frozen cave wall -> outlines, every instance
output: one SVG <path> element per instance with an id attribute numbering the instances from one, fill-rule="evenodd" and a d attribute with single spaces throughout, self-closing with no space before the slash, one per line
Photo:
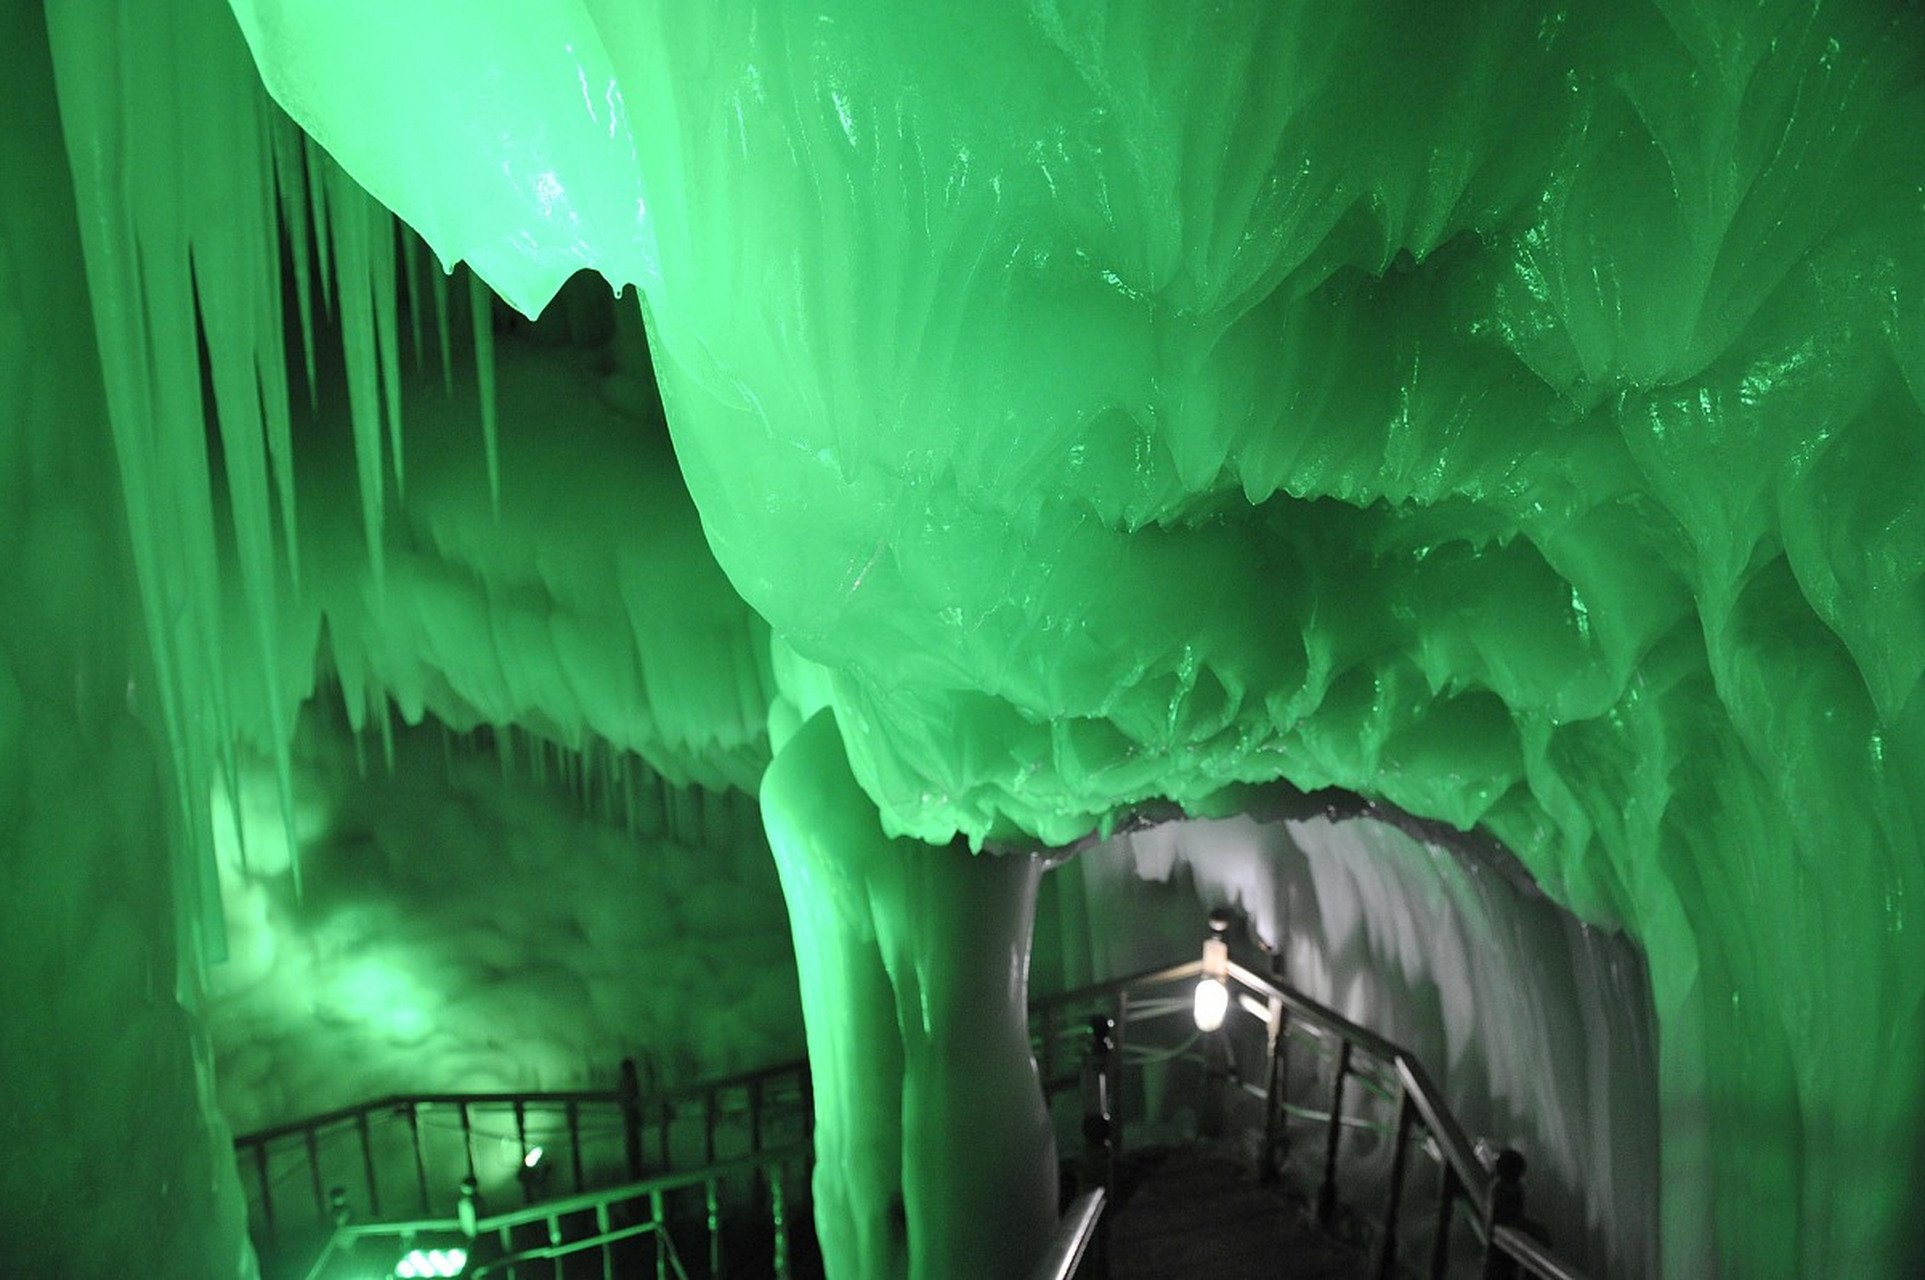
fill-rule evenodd
<path id="1" fill-rule="evenodd" d="M 392 1094 L 614 1088 L 622 1058 L 636 1059 L 645 1086 L 673 1087 L 801 1057 L 803 1040 L 793 955 L 781 892 L 752 797 L 672 787 L 656 776 L 561 779 L 559 752 L 534 777 L 533 743 L 507 759 L 490 743 L 429 726 L 397 731 L 390 766 L 371 742 L 358 752 L 337 709 L 321 702 L 304 709 L 293 758 L 305 891 L 296 899 L 272 768 L 258 764 L 242 773 L 239 807 L 216 803 L 216 821 L 229 956 L 209 971 L 207 1021 L 216 1052 L 221 1112 L 240 1133 Z M 245 844 L 235 838 L 230 811 L 248 831 Z"/>
<path id="2" fill-rule="evenodd" d="M 1301 816 L 1170 822 L 1114 838 L 1075 857 L 1043 878 L 1033 985 L 1039 995 L 1187 959 L 1195 952 L 1210 910 L 1230 905 L 1243 920 L 1232 932 L 1234 957 L 1257 973 L 1271 973 L 1271 946 L 1287 983 L 1417 1054 L 1470 1134 L 1527 1155 L 1530 1216 L 1547 1228 L 1560 1253 L 1592 1275 L 1633 1277 L 1657 1274 L 1659 1117 L 1655 1031 L 1647 973 L 1637 948 L 1620 932 L 1589 926 L 1544 897 L 1503 849 L 1395 815 L 1326 812 L 1318 802 L 1296 799 Z M 1342 1186 L 1363 1214 L 1379 1212 L 1384 1145 L 1368 1152 L 1377 1159 Z M 1288 1175 L 1307 1190 L 1321 1178 L 1321 1134 L 1303 1145 Z M 1328 1098 L 1297 1095 L 1291 1101 L 1315 1109 Z M 1245 1044 L 1244 1072 L 1256 1070 Z M 1308 1043 L 1292 1049 L 1308 1062 Z"/>
<path id="3" fill-rule="evenodd" d="M 176 857 L 171 835 L 180 808 L 155 705 L 157 684 L 143 631 L 95 348 L 42 12 L 33 4 L 0 7 L 0 165 L 10 177 L 0 192 L 0 546 L 0 880 L 0 988 L 8 999 L 0 1039 L 0 1142 L 11 1155 L 0 1167 L 0 1268 L 19 1276 L 111 1276 L 129 1271 L 181 1280 L 248 1275 L 242 1204 L 227 1127 L 215 1111 L 212 1064 L 199 1002 L 190 860 Z"/>
<path id="4" fill-rule="evenodd" d="M 672 778 L 754 786 L 778 689 L 797 725 L 828 709 L 887 835 L 1023 846 L 1072 840 L 1157 796 L 1220 813 L 1240 782 L 1340 787 L 1503 840 L 1556 900 L 1644 949 L 1658 1028 L 1662 1269 L 1668 1274 L 1903 1273 L 1919 1162 L 1925 1018 L 1918 796 L 1925 793 L 1925 364 L 1919 186 L 1925 47 L 1915 10 L 1874 0 L 1803 4 L 1218 6 L 1173 26 L 1156 5 L 1001 4 L 930 15 L 883 4 L 485 6 L 233 3 L 267 84 L 344 169 L 271 112 L 222 7 L 49 0 L 47 11 L 97 350 L 32 317 L 6 368 L 103 391 L 121 489 L 80 523 L 128 553 L 147 647 L 140 713 L 162 776 L 151 807 L 118 790 L 176 873 L 161 887 L 113 872 L 82 897 L 89 913 L 130 885 L 178 910 L 177 939 L 148 923 L 112 934 L 147 948 L 103 996 L 62 972 L 31 979 L 124 1021 L 162 999 L 170 1117 L 144 1159 L 149 1185 L 196 1189 L 169 1226 L 200 1251 L 239 1248 L 205 1082 L 192 1087 L 194 963 L 220 952 L 209 798 L 238 741 L 258 743 L 289 778 L 294 713 L 329 660 L 360 723 L 521 724 L 572 749 L 603 739 Z M 632 430 L 596 364 L 495 366 L 486 294 L 428 271 L 356 181 L 528 314 L 582 266 L 641 289 L 687 499 L 660 434 Z M 473 328 L 448 362 L 451 410 L 416 413 L 402 320 L 432 314 Z M 293 425 L 317 330 L 338 338 L 347 390 L 318 452 Z M 13 199 L 5 226 L 32 239 L 32 298 L 63 298 L 61 208 Z M 46 113 L 24 107 L 8 144 L 63 191 Z M 63 834 L 33 835 L 17 874 L 90 865 Z M 9 573 L 63 582 L 69 538 L 46 536 Z M 89 1233 L 89 1249 L 145 1252 L 144 1208 Z M 519 458 L 500 394 L 536 410 Z M 136 628 L 97 599 L 100 644 Z M 64 691 L 72 663 L 17 684 Z M 45 474 L 10 455 L 8 485 Z M 50 956 L 91 954 L 78 931 Z"/>
<path id="5" fill-rule="evenodd" d="M 1648 956 L 1659 1035 L 1663 1270 L 1673 1275 L 1899 1270 L 1919 1148 L 1925 981 L 1918 795 L 1925 792 L 1925 410 L 1925 242 L 1919 206 L 1925 43 L 1914 8 L 1873 0 L 1809 4 L 1218 6 L 1173 25 L 1158 5 L 1000 3 L 943 14 L 855 1 L 689 15 L 681 5 L 598 5 L 475 15 L 452 44 L 429 6 L 372 6 L 396 38 L 359 63 L 355 5 L 292 26 L 287 5 L 236 3 L 268 85 L 386 203 L 528 310 L 582 260 L 642 289 L 677 454 L 720 564 L 779 639 L 827 674 L 819 689 L 889 830 L 928 840 L 1067 840 L 1156 795 L 1204 812 L 1230 783 L 1339 786 L 1503 839 L 1547 891 L 1587 921 L 1626 929 Z M 500 69 L 515 87 L 481 98 L 463 89 Z"/>

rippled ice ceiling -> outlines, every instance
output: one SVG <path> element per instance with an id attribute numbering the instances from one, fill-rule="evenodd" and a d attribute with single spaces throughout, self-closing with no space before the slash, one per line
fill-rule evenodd
<path id="1" fill-rule="evenodd" d="M 469 716 L 615 740 L 666 772 L 756 773 L 768 707 L 834 710 L 857 779 L 892 831 L 932 842 L 1066 842 L 1158 796 L 1204 812 L 1235 806 L 1237 784 L 1338 785 L 1504 839 L 1556 899 L 1642 943 L 1660 1026 L 1667 1272 L 1893 1271 L 1921 1126 L 1920 782 L 1925 779 L 1925 148 L 1925 30 L 1898 4 L 1224 6 L 1174 19 L 1151 5 L 1004 3 L 947 15 L 869 4 L 451 6 L 443 3 L 233 4 L 271 90 L 355 181 L 267 114 L 219 24 L 74 2 L 50 6 L 66 133 L 122 148 L 76 154 L 75 182 L 135 550 L 191 833 L 227 728 L 285 741 L 322 612 L 295 590 L 297 502 L 273 248 L 282 226 L 321 255 L 297 255 L 297 314 L 331 302 L 346 338 L 358 517 L 380 581 L 405 475 L 394 242 L 354 181 L 529 313 L 582 265 L 639 288 L 679 466 L 725 586 L 668 506 L 555 512 L 535 526 L 621 575 L 673 524 L 710 642 L 678 645 L 658 597 L 632 597 L 602 620 L 631 634 L 516 674 L 500 653 L 570 653 L 563 635 L 439 652 L 416 706 L 446 694 Z M 508 537 L 466 554 L 556 598 L 606 599 L 575 564 Z M 221 567 L 195 369 L 194 310 L 204 325 L 236 553 Z M 175 76 L 176 58 L 120 62 L 123 48 L 218 50 L 222 74 Z M 377 637 L 355 657 L 373 688 L 417 660 Z M 493 460 L 458 501 L 509 507 L 514 470 Z M 230 696 L 223 648 L 261 656 L 254 696 Z M 607 455 L 587 450 L 541 464 L 591 477 Z"/>

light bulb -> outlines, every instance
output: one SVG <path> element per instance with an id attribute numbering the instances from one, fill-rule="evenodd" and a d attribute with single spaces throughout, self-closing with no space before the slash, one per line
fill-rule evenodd
<path id="1" fill-rule="evenodd" d="M 1199 1031 L 1207 1033 L 1217 1031 L 1223 1024 L 1229 1008 L 1229 993 L 1226 984 L 1219 978 L 1207 977 L 1198 982 L 1194 1002 L 1194 1020 Z"/>

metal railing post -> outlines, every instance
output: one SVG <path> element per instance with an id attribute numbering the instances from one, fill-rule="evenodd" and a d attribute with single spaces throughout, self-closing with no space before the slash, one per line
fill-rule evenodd
<path id="1" fill-rule="evenodd" d="M 318 1137 L 314 1128 L 310 1127 L 305 1132 L 305 1146 L 308 1159 L 317 1213 L 325 1217 L 327 1210 L 327 1197 L 323 1182 L 318 1150 Z"/>
<path id="2" fill-rule="evenodd" d="M 1085 1148 L 1085 1187 L 1101 1186 L 1113 1200 L 1116 1128 L 1111 1080 L 1116 1055 L 1115 1024 L 1111 1018 L 1098 1014 L 1088 1021 L 1089 1041 L 1086 1052 L 1084 1112 L 1082 1126 Z"/>
<path id="3" fill-rule="evenodd" d="M 1384 1225 L 1376 1271 L 1379 1280 L 1393 1280 L 1398 1246 L 1397 1235 L 1411 1134 L 1415 1119 L 1415 1105 L 1407 1090 L 1400 1087 L 1398 1111 L 1387 1194 Z"/>
<path id="4" fill-rule="evenodd" d="M 1113 1154 L 1120 1153 L 1124 1146 L 1124 1084 L 1122 1072 L 1130 999 L 1128 989 L 1118 992 L 1113 1031 L 1113 1046 L 1109 1061 L 1110 1150 Z"/>
<path id="5" fill-rule="evenodd" d="M 1482 1280 L 1514 1280 L 1518 1273 L 1517 1262 L 1497 1244 L 1497 1227 L 1520 1227 L 1523 1215 L 1523 1195 L 1522 1178 L 1526 1170 L 1526 1160 L 1516 1149 L 1504 1149 L 1496 1159 L 1486 1221 L 1486 1247 Z"/>
<path id="6" fill-rule="evenodd" d="M 1352 1050 L 1349 1040 L 1345 1039 L 1340 1041 L 1333 1086 L 1326 1145 L 1324 1176 L 1317 1195 L 1316 1212 L 1319 1225 L 1326 1229 L 1332 1225 L 1337 1201 L 1337 1169 L 1342 1123 L 1342 1110 L 1346 1076 L 1349 1072 Z"/>
<path id="7" fill-rule="evenodd" d="M 410 1135 L 418 1186 L 420 1211 L 425 1215 L 430 1211 L 430 1197 L 420 1130 L 417 1105 L 411 1102 L 404 1108 Z"/>
<path id="8" fill-rule="evenodd" d="M 618 1100 L 623 1112 L 625 1152 L 628 1174 L 631 1179 L 639 1179 L 642 1175 L 643 1160 L 642 1145 L 642 1114 L 640 1100 L 641 1091 L 637 1066 L 633 1058 L 626 1058 L 621 1062 L 618 1092 Z"/>
<path id="9" fill-rule="evenodd" d="M 462 1102 L 459 1106 L 461 1128 L 463 1135 L 468 1177 L 478 1178 L 477 1157 L 471 1111 L 468 1103 Z"/>
<path id="10" fill-rule="evenodd" d="M 584 1171 L 581 1147 L 580 1112 L 579 1103 L 571 1099 L 565 1106 L 565 1118 L 569 1136 L 571 1155 L 571 1167 L 574 1190 L 578 1192 L 584 1190 Z"/>
<path id="11" fill-rule="evenodd" d="M 1450 1257 L 1450 1233 L 1455 1202 L 1462 1189 L 1459 1176 L 1447 1157 L 1442 1163 L 1442 1170 L 1437 1224 L 1432 1244 L 1428 1274 L 1431 1280 L 1444 1280 L 1448 1270 Z"/>
<path id="12" fill-rule="evenodd" d="M 1260 1183 L 1274 1184 L 1281 1176 L 1281 1165 L 1287 1142 L 1287 1127 L 1284 1109 L 1288 1087 L 1287 1056 L 1288 1013 L 1280 1000 L 1271 1000 L 1271 1022 L 1268 1030 L 1269 1048 L 1265 1106 L 1265 1129 L 1258 1173 Z"/>
<path id="13" fill-rule="evenodd" d="M 255 1145 L 256 1164 L 261 1192 L 261 1201 L 265 1228 L 269 1238 L 275 1238 L 277 1232 L 266 1142 Z"/>
<path id="14" fill-rule="evenodd" d="M 517 1171 L 517 1178 L 521 1185 L 525 1204 L 534 1204 L 539 1196 L 533 1170 L 526 1162 L 530 1151 L 527 1132 L 525 1099 L 517 1098 L 513 1104 L 513 1113 L 519 1152 L 519 1167 Z"/>
<path id="15" fill-rule="evenodd" d="M 363 1111 L 356 1116 L 359 1139 L 362 1149 L 364 1170 L 370 1215 L 378 1218 L 381 1212 L 376 1175 L 376 1168 L 372 1149 L 370 1124 L 367 1112 Z"/>

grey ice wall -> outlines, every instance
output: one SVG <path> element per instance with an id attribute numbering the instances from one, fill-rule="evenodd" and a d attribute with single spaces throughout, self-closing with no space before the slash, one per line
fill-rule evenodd
<path id="1" fill-rule="evenodd" d="M 1045 877 L 1034 988 L 1043 991 L 1195 957 L 1211 907 L 1240 906 L 1258 935 L 1281 948 L 1287 981 L 1307 994 L 1415 1052 L 1437 1080 L 1470 1133 L 1527 1153 L 1529 1209 L 1565 1253 L 1597 1276 L 1637 1277 L 1657 1273 L 1657 1088 L 1653 1014 L 1642 956 L 1621 934 L 1586 926 L 1539 894 L 1502 851 L 1441 835 L 1428 840 L 1380 818 L 1314 818 L 1298 821 L 1180 821 L 1114 839 Z M 1266 959 L 1242 946 L 1238 958 L 1260 971 Z"/>

